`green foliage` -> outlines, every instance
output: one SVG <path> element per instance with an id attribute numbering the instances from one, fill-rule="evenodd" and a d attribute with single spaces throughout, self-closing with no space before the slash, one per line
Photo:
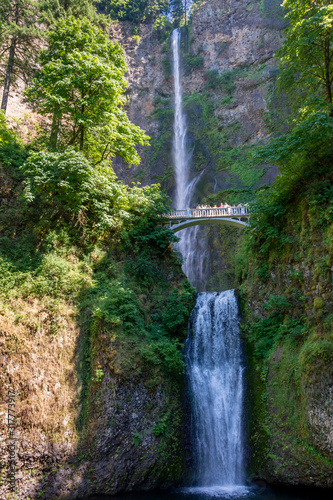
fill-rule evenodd
<path id="1" fill-rule="evenodd" d="M 102 369 L 100 368 L 96 368 L 95 373 L 95 375 L 93 379 L 92 378 L 93 382 L 95 382 L 100 383 L 102 380 L 104 376 L 104 373 Z"/>
<path id="2" fill-rule="evenodd" d="M 204 202 L 210 205 L 218 204 L 222 201 L 234 206 L 240 203 L 248 203 L 253 199 L 255 191 L 249 188 L 231 188 L 226 190 L 217 191 L 216 193 L 210 194 L 204 199 Z"/>
<path id="3" fill-rule="evenodd" d="M 27 155 L 27 150 L 19 136 L 19 134 L 13 130 L 8 128 L 7 120 L 3 111 L 0 111 L 0 177 L 5 171 L 9 172 L 17 178 L 22 177 L 16 167 L 20 166 L 23 163 Z M 3 188 L 0 185 L 0 190 Z"/>
<path id="4" fill-rule="evenodd" d="M 183 0 L 171 0 L 169 1 L 170 7 L 170 11 L 172 18 L 174 28 L 180 27 L 184 22 L 184 13 L 185 15 L 184 9 Z"/>
<path id="5" fill-rule="evenodd" d="M 333 154 L 332 146 L 330 146 L 331 139 L 333 135 L 333 120 L 328 110 L 317 111 L 312 113 L 304 110 L 301 123 L 294 128 L 291 132 L 271 141 L 269 145 L 261 149 L 254 157 L 262 162 L 269 162 L 281 165 L 282 167 L 281 171 L 294 176 L 299 170 L 300 163 L 305 168 L 314 168 L 308 160 L 309 156 L 313 158 L 319 164 L 319 168 L 327 168 Z"/>
<path id="6" fill-rule="evenodd" d="M 37 41 L 41 36 L 39 12 L 35 1 L 29 0 L 2 0 L 0 7 L 0 50 L 3 61 L 5 67 L 2 66 L 0 74 L 0 83 L 5 84 L 4 88 L 4 92 L 1 109 L 6 110 L 7 102 L 9 91 L 12 86 L 16 87 L 18 77 L 23 78 L 27 83 L 36 69 L 36 59 L 38 51 L 38 45 Z"/>
<path id="7" fill-rule="evenodd" d="M 135 25 L 138 25 L 147 20 L 153 20 L 162 15 L 168 12 L 169 0 L 99 0 L 96 3 L 97 9 L 105 14 L 110 14 L 111 18 L 115 20 L 128 21 Z"/>
<path id="8" fill-rule="evenodd" d="M 169 39 L 170 35 L 172 31 L 172 24 L 169 20 L 165 15 L 161 15 L 163 16 L 158 17 L 155 22 L 153 26 L 153 32 L 155 32 L 160 42 L 164 42 Z"/>
<path id="9" fill-rule="evenodd" d="M 106 28 L 108 24 L 108 20 L 107 16 L 97 14 L 93 0 L 38 0 L 38 6 L 39 8 L 41 21 L 48 27 L 53 27 L 59 19 L 73 16 L 77 19 L 87 18 L 88 20 L 102 28 Z"/>
<path id="10" fill-rule="evenodd" d="M 179 335 L 179 331 L 186 329 L 188 318 L 193 307 L 193 297 L 194 289 L 189 283 L 185 285 L 184 290 L 177 291 L 173 291 L 168 298 L 163 318 L 163 322 L 168 332 L 173 336 Z"/>
<path id="11" fill-rule="evenodd" d="M 138 277 L 136 269 L 125 265 L 122 272 L 116 266 L 114 261 L 106 258 L 102 260 L 95 270 L 94 286 L 85 294 L 83 304 L 92 310 L 92 317 L 90 330 L 94 335 L 103 329 L 112 332 L 117 346 L 117 352 L 115 362 L 124 376 L 142 370 L 149 374 L 154 369 L 168 374 L 172 377 L 177 377 L 184 372 L 184 366 L 179 339 L 183 339 L 186 334 L 187 319 L 192 308 L 194 291 L 186 281 L 175 293 L 179 295 L 178 315 L 176 319 L 177 331 L 170 331 L 169 308 L 171 302 L 164 303 L 162 292 L 165 288 L 166 284 L 163 271 L 153 255 L 149 258 L 146 250 L 146 261 L 155 267 L 156 271 L 153 281 L 147 283 Z M 152 298 L 161 297 L 147 317 L 146 305 L 138 297 L 145 293 L 148 287 L 152 290 L 151 294 Z M 183 316 L 185 307 L 187 307 L 187 317 Z M 131 259 L 127 252 L 127 260 Z"/>
<path id="12" fill-rule="evenodd" d="M 304 336 L 307 332 L 307 328 L 305 324 L 305 317 L 298 318 L 286 319 L 286 313 L 277 307 L 272 306 L 273 310 L 269 312 L 268 316 L 252 324 L 250 330 L 248 339 L 254 346 L 254 353 L 258 360 L 264 359 L 266 361 L 279 345 L 286 342 L 299 344 L 304 340 Z"/>
<path id="13" fill-rule="evenodd" d="M 35 221 L 36 226 L 42 235 L 48 230 L 65 225 L 71 233 L 92 240 L 102 236 L 120 223 L 117 216 L 123 207 L 121 201 L 122 195 L 126 192 L 126 188 L 116 181 L 116 177 L 112 169 L 102 164 L 94 168 L 82 154 L 73 150 L 68 150 L 62 153 L 41 152 L 32 154 L 27 161 L 21 168 L 25 178 L 24 198 L 31 208 L 30 212 Z"/>
<path id="14" fill-rule="evenodd" d="M 155 426 L 152 430 L 153 434 L 157 437 L 166 434 L 168 430 L 170 417 L 170 412 L 169 412 L 164 415 L 163 415 Z"/>
<path id="15" fill-rule="evenodd" d="M 329 0 L 314 2 L 310 0 L 285 0 L 282 5 L 286 10 L 286 16 L 289 22 L 286 32 L 286 39 L 278 53 L 281 61 L 282 72 L 279 78 L 280 85 L 283 89 L 294 93 L 296 108 L 307 106 L 313 95 L 324 98 L 331 107 L 332 103 L 332 85 L 333 67 L 332 52 L 333 30 L 333 6 Z"/>
<path id="16" fill-rule="evenodd" d="M 235 81 L 241 77 L 245 74 L 245 70 L 241 67 L 237 67 L 237 68 L 230 70 L 225 71 L 220 74 L 218 70 L 216 69 L 211 70 L 206 73 L 207 81 L 206 86 L 207 88 L 217 90 L 217 89 L 221 90 L 229 95 L 233 94 L 236 86 Z"/>
<path id="17" fill-rule="evenodd" d="M 169 200 L 166 195 L 162 194 L 157 185 L 148 186 L 141 188 L 135 185 L 131 188 L 118 181 L 112 169 L 103 163 L 94 166 L 79 152 L 69 149 L 60 154 L 47 152 L 33 153 L 21 168 L 25 178 L 24 197 L 30 210 L 29 214 L 35 225 L 35 231 L 42 239 L 52 230 L 65 228 L 67 234 L 77 243 L 79 237 L 83 246 L 93 243 L 111 234 L 122 239 L 123 248 L 130 248 L 139 254 L 145 247 L 147 252 L 163 253 L 173 241 L 177 239 L 171 229 L 161 225 L 161 216 L 168 210 Z"/>
<path id="18" fill-rule="evenodd" d="M 81 20 L 70 17 L 59 21 L 48 37 L 48 49 L 42 51 L 40 59 L 41 68 L 31 87 L 26 90 L 27 98 L 38 112 L 53 120 L 47 141 L 51 149 L 65 149 L 68 145 L 83 151 L 97 162 L 102 161 L 105 157 L 121 156 L 129 163 L 139 164 L 140 160 L 135 149 L 136 144 L 147 144 L 147 137 L 140 128 L 131 123 L 122 107 L 125 101 L 126 82 L 123 75 L 127 69 L 121 47 L 86 19 Z"/>
<path id="19" fill-rule="evenodd" d="M 197 168 L 201 170 L 209 164 L 215 167 L 216 171 L 230 170 L 232 174 L 230 182 L 234 181 L 236 185 L 241 183 L 244 187 L 250 186 L 251 188 L 260 178 L 265 171 L 258 169 L 257 162 L 251 157 L 250 152 L 257 149 L 258 145 L 249 145 L 238 146 L 238 144 L 246 140 L 247 133 L 239 122 L 224 123 L 223 116 L 216 116 L 215 110 L 219 103 L 216 99 L 211 97 L 208 91 L 203 94 L 194 93 L 190 95 L 184 96 L 184 105 L 186 113 L 188 117 L 188 124 L 189 132 L 194 140 L 193 160 Z"/>
<path id="20" fill-rule="evenodd" d="M 142 442 L 142 438 L 143 439 L 141 434 L 137 431 L 136 430 L 133 434 L 133 443 L 136 447 L 137 446 Z"/>
<path id="21" fill-rule="evenodd" d="M 169 57 L 166 57 L 162 59 L 163 71 L 164 76 L 167 80 L 172 74 L 172 66 L 171 61 Z"/>
<path id="22" fill-rule="evenodd" d="M 76 298 L 84 285 L 88 283 L 86 278 L 78 266 L 74 266 L 66 259 L 56 254 L 51 253 L 44 256 L 41 264 L 32 275 L 32 279 L 28 279 L 22 286 L 22 295 L 26 296 L 42 298 L 47 295 L 56 298 L 60 298 L 68 300 Z"/>
<path id="23" fill-rule="evenodd" d="M 47 296 L 59 299 L 64 299 L 69 300 L 77 298 L 81 288 L 89 283 L 89 281 L 80 268 L 77 261 L 73 264 L 64 257 L 59 256 L 56 252 L 44 255 L 30 255 L 30 263 L 28 254 L 25 259 L 19 259 L 19 248 L 15 248 L 10 255 L 0 252 L 0 264 L 1 276 L 0 281 L 2 297 L 34 297 L 43 298 Z M 32 251 L 31 247 L 28 251 Z"/>
<path id="24" fill-rule="evenodd" d="M 260 279 L 264 281 L 267 281 L 269 278 L 270 277 L 269 266 L 267 262 L 263 262 L 259 267 L 257 272 Z"/>
<path id="25" fill-rule="evenodd" d="M 303 372 L 308 376 L 318 373 L 318 368 L 323 367 L 332 366 L 333 356 L 333 342 L 332 338 L 330 339 L 312 339 L 305 343 L 302 347 L 300 354 L 300 365 Z"/>
<path id="26" fill-rule="evenodd" d="M 306 0 L 291 2 L 287 0 L 283 4 L 287 11 L 290 24 L 286 31 L 287 38 L 279 52 L 282 70 L 279 79 L 280 88 L 285 91 L 295 91 L 294 108 L 296 115 L 293 127 L 290 132 L 272 140 L 268 145 L 254 153 L 254 160 L 263 163 L 271 163 L 279 165 L 281 174 L 269 192 L 259 194 L 253 207 L 254 216 L 251 220 L 251 226 L 257 228 L 250 237 L 251 244 L 258 242 L 262 253 L 266 253 L 271 246 L 282 245 L 288 242 L 283 235 L 283 226 L 288 205 L 306 184 L 330 171 L 333 156 L 332 141 L 333 134 L 332 99 L 329 95 L 331 91 L 332 58 L 330 54 L 330 41 L 333 34 L 330 17 L 331 7 L 326 2 L 316 5 Z M 323 83 L 318 92 L 318 84 L 324 75 L 330 81 L 329 88 Z M 311 203 L 319 205 L 313 198 Z"/>
<path id="27" fill-rule="evenodd" d="M 190 73 L 192 69 L 198 69 L 203 67 L 204 62 L 204 58 L 200 55 L 184 54 L 183 61 L 184 59 L 184 68 L 185 74 L 189 74 Z"/>

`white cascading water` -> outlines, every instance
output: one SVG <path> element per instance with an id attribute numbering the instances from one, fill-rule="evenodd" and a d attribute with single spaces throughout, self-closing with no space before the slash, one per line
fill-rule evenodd
<path id="1" fill-rule="evenodd" d="M 171 39 L 173 56 L 174 85 L 175 101 L 174 128 L 173 147 L 173 156 L 175 172 L 175 183 L 176 187 L 174 200 L 175 208 L 180 209 L 190 208 L 193 201 L 193 196 L 195 188 L 203 172 L 190 181 L 190 166 L 191 154 L 187 148 L 187 134 L 186 117 L 183 111 L 182 89 L 180 59 L 180 50 L 181 33 L 180 29 L 174 29 Z M 207 274 L 208 261 L 209 255 L 206 240 L 200 237 L 200 230 L 199 226 L 194 226 L 179 233 L 180 240 L 176 247 L 183 257 L 183 270 L 192 284 L 201 290 Z"/>
<path id="2" fill-rule="evenodd" d="M 233 290 L 219 293 L 199 293 L 196 305 L 191 315 L 189 335 L 186 341 L 187 374 L 191 396 L 192 418 L 192 438 L 195 464 L 195 490 L 212 488 L 214 493 L 219 489 L 239 492 L 243 479 L 242 395 L 243 385 L 242 380 L 243 372 L 239 334 L 237 302 Z M 172 35 L 175 99 L 175 107 L 173 153 L 176 186 L 174 203 L 177 210 L 191 207 L 196 186 L 203 172 L 190 181 L 190 155 L 187 150 L 186 140 L 187 136 L 186 119 L 182 107 L 182 90 L 180 66 L 180 30 L 176 29 Z M 207 278 L 208 247 L 205 238 L 200 238 L 201 232 L 198 225 L 179 232 L 180 240 L 176 245 L 183 257 L 183 270 L 192 284 L 202 290 Z"/>
<path id="3" fill-rule="evenodd" d="M 171 39 L 173 55 L 174 82 L 175 100 L 174 130 L 173 147 L 173 153 L 175 172 L 176 187 L 175 200 L 176 209 L 180 209 L 187 208 L 187 204 L 190 200 L 186 198 L 192 193 L 188 193 L 187 187 L 189 183 L 189 161 L 186 144 L 187 129 L 186 124 L 186 119 L 182 107 L 182 85 L 181 80 L 179 51 L 181 34 L 180 29 L 174 29 Z"/>
<path id="4" fill-rule="evenodd" d="M 195 485 L 200 487 L 231 488 L 244 484 L 243 463 L 243 451 L 244 447 L 242 425 L 243 389 L 243 368 L 242 364 L 237 301 L 233 289 L 219 293 L 200 293 L 190 319 L 189 335 L 186 344 L 187 374 L 191 401 L 193 454 L 195 463 Z"/>

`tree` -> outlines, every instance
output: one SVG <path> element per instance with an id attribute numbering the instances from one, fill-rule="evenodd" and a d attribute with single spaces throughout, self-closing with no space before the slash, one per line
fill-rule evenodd
<path id="1" fill-rule="evenodd" d="M 178 28 L 181 24 L 181 23 L 184 18 L 184 11 L 183 0 L 170 0 L 170 9 L 174 26 Z"/>
<path id="2" fill-rule="evenodd" d="M 280 58 L 282 71 L 279 80 L 280 87 L 293 93 L 297 108 L 306 96 L 306 100 L 312 96 L 323 97 L 328 105 L 332 105 L 333 61 L 333 6 L 331 0 L 284 0 L 282 5 L 286 10 L 286 16 L 290 22 L 286 32 L 286 39 L 277 54 Z"/>
<path id="3" fill-rule="evenodd" d="M 32 212 L 37 215 L 39 225 L 45 226 L 45 231 L 63 225 L 71 228 L 74 234 L 80 232 L 87 237 L 87 231 L 90 238 L 99 236 L 118 225 L 117 218 L 119 210 L 115 208 L 126 193 L 126 186 L 119 183 L 113 170 L 102 164 L 98 168 L 93 166 L 81 153 L 67 148 L 66 152 L 58 153 L 44 151 L 32 154 L 27 161 L 21 168 L 25 178 L 24 197 L 31 207 Z"/>
<path id="4" fill-rule="evenodd" d="M 158 185 L 139 187 L 135 185 L 131 188 L 118 180 L 113 170 L 104 162 L 94 166 L 82 153 L 69 148 L 62 153 L 44 151 L 33 153 L 20 168 L 25 180 L 23 195 L 28 205 L 29 217 L 34 220 L 38 229 L 37 233 L 44 237 L 50 230 L 65 229 L 77 241 L 77 234 L 81 236 L 81 243 L 94 242 L 111 234 L 118 233 L 119 239 L 123 230 L 125 230 L 123 245 L 130 245 L 132 251 L 136 249 L 142 253 L 143 248 L 154 249 L 155 252 L 163 253 L 170 243 L 178 239 L 171 230 L 160 224 L 162 214 L 168 210 L 169 198 L 161 192 Z"/>
<path id="5" fill-rule="evenodd" d="M 278 83 L 281 90 L 288 93 L 292 98 L 295 115 L 294 125 L 290 133 L 282 136 L 272 141 L 255 155 L 259 162 L 275 163 L 281 166 L 281 171 L 286 173 L 287 183 L 294 177 L 305 176 L 312 172 L 325 171 L 331 167 L 333 154 L 333 108 L 332 103 L 333 65 L 333 4 L 328 0 L 285 0 L 283 4 L 289 24 L 286 30 L 286 38 L 281 48 L 277 53 L 280 58 L 281 71 L 278 79 Z M 281 179 L 279 186 L 283 183 Z"/>
<path id="6" fill-rule="evenodd" d="M 109 156 L 119 155 L 129 163 L 138 164 L 140 160 L 135 148 L 136 144 L 148 144 L 148 138 L 141 129 L 130 122 L 123 107 L 126 101 L 125 93 L 127 85 L 123 75 L 127 70 L 122 49 L 118 44 L 113 42 L 98 28 L 94 26 L 85 18 L 81 20 L 72 17 L 59 20 L 54 30 L 48 34 L 48 49 L 41 51 L 40 62 L 41 68 L 31 86 L 25 90 L 27 99 L 40 114 L 50 117 L 52 123 L 48 141 L 49 150 L 62 150 L 69 146 L 79 149 L 98 162 Z"/>
<path id="7" fill-rule="evenodd" d="M 42 22 L 49 27 L 54 27 L 57 21 L 61 18 L 75 16 L 73 17 L 81 19 L 85 17 L 94 24 L 99 26 L 101 28 L 106 28 L 110 20 L 106 16 L 98 14 L 93 4 L 93 0 L 38 0 L 39 9 Z"/>
<path id="8" fill-rule="evenodd" d="M 99 11 L 110 15 L 112 19 L 116 19 L 130 22 L 136 25 L 148 19 L 153 20 L 163 14 L 167 14 L 169 10 L 169 0 L 99 0 L 97 3 Z"/>
<path id="9" fill-rule="evenodd" d="M 18 78 L 22 78 L 26 83 L 31 77 L 35 68 L 35 60 L 37 56 L 39 47 L 38 42 L 41 32 L 38 26 L 39 20 L 39 16 L 36 3 L 32 0 L 2 0 L 0 7 L 0 31 L 1 29 L 0 43 L 1 59 L 5 61 L 4 67 L 1 72 L 1 78 L 4 85 L 1 108 L 6 112 L 8 101 L 9 93 L 12 86 L 16 84 Z"/>

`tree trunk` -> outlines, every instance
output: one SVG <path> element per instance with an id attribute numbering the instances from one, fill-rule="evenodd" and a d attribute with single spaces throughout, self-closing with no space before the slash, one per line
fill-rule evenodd
<path id="1" fill-rule="evenodd" d="M 329 104 L 332 104 L 332 92 L 331 83 L 330 62 L 330 39 L 326 38 L 324 46 L 325 71 L 325 82 L 326 94 L 327 100 Z"/>
<path id="2" fill-rule="evenodd" d="M 84 150 L 83 149 L 84 141 L 84 134 L 85 128 L 84 124 L 81 124 L 80 127 L 80 151 Z M 81 112 L 82 118 L 83 118 L 85 110 L 85 105 L 82 105 L 81 108 Z"/>
<path id="3" fill-rule="evenodd" d="M 56 150 L 57 146 L 57 142 L 58 138 L 59 130 L 61 115 L 58 104 L 56 104 L 54 110 L 52 123 L 51 130 L 49 146 L 49 150 L 54 151 Z"/>
<path id="4" fill-rule="evenodd" d="M 12 39 L 9 53 L 9 57 L 6 71 L 6 75 L 4 88 L 2 100 L 1 109 L 5 111 L 6 114 L 6 111 L 7 107 L 10 88 L 11 79 L 12 75 L 14 61 L 15 57 L 15 53 L 17 41 L 17 37 L 15 34 Z"/>
<path id="5" fill-rule="evenodd" d="M 80 151 L 84 150 L 83 149 L 84 141 L 84 127 L 85 126 L 81 125 L 80 138 Z"/>

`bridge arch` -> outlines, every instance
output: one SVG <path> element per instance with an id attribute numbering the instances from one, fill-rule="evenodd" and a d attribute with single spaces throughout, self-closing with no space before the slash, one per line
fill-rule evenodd
<path id="1" fill-rule="evenodd" d="M 246 220 L 243 220 L 246 218 L 221 217 L 203 217 L 199 218 L 193 218 L 182 220 L 178 220 L 169 221 L 169 227 L 175 232 L 181 231 L 183 229 L 197 225 L 212 224 L 220 224 L 234 226 L 232 227 L 244 228 L 248 225 Z"/>

